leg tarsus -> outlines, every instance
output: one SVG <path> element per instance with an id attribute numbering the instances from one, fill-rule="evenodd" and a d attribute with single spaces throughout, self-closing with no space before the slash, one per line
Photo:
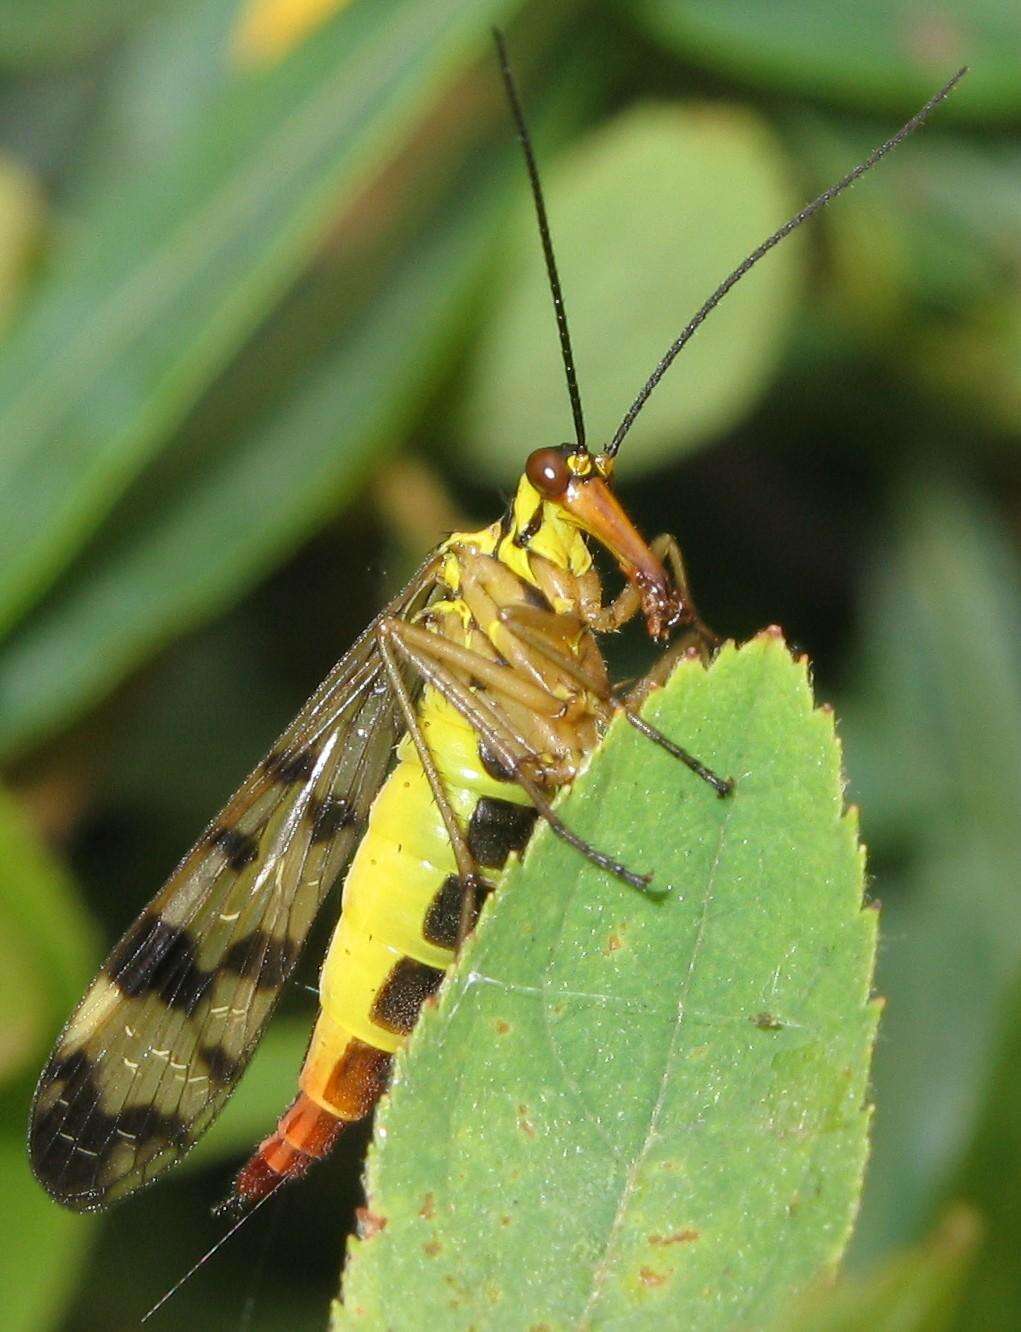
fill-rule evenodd
<path id="1" fill-rule="evenodd" d="M 724 798 L 730 795 L 735 788 L 734 778 L 722 778 L 688 751 L 676 743 L 629 708 L 625 707 L 624 712 L 629 723 L 638 731 L 674 757 L 680 760 L 697 776 L 713 788 L 719 798 Z"/>

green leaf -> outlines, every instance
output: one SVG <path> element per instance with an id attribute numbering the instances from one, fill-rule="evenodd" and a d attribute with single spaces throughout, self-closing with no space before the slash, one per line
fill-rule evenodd
<path id="1" fill-rule="evenodd" d="M 6 1127 L 0 1134 L 0 1175 L 4 1182 L 4 1206 L 0 1213 L 0 1287 L 4 1292 L 4 1332 L 34 1332 L 59 1325 L 59 1316 L 81 1275 L 88 1249 L 98 1230 L 97 1219 L 73 1215 L 53 1202 L 31 1175 L 25 1144 L 26 1101 L 14 1102 L 6 1097 L 0 1103 Z"/>
<path id="2" fill-rule="evenodd" d="M 877 879 L 873 890 L 883 899 L 887 939 L 880 963 L 880 988 L 890 1002 L 875 1068 L 877 1117 L 871 1170 L 855 1250 L 870 1258 L 922 1235 L 968 1147 L 980 1113 L 982 1086 L 996 1056 L 1004 1009 L 1021 974 L 1021 897 L 1017 890 L 1017 866 L 1021 861 L 1021 690 L 1017 670 L 1017 645 L 1021 638 L 1021 569 L 1010 537 L 996 513 L 956 475 L 940 475 L 927 455 L 894 491 L 895 538 L 877 552 L 869 592 L 863 659 L 856 690 L 861 726 L 849 748 L 855 796 L 880 815 L 889 794 L 891 810 L 876 826 L 896 855 L 896 872 Z"/>
<path id="3" fill-rule="evenodd" d="M 0 657 L 0 753 L 20 752 L 97 700 L 145 656 L 227 604 L 357 491 L 380 448 L 398 438 L 411 412 L 429 390 L 484 254 L 503 175 L 477 166 L 464 177 L 473 204 L 447 200 L 429 212 L 415 238 L 375 275 L 372 300 L 290 375 L 256 417 L 148 490 L 101 548 L 81 562 L 75 574 L 9 638 Z"/>
<path id="4" fill-rule="evenodd" d="M 396 0 L 390 5 L 355 4 L 326 25 L 277 69 L 233 77 L 200 123 L 149 172 L 104 193 L 78 222 L 74 240 L 54 260 L 48 281 L 8 348 L 0 372 L 0 434 L 7 442 L 0 459 L 0 625 L 19 615 L 67 562 L 218 371 L 299 273 L 320 241 L 327 221 L 391 155 L 437 87 L 451 81 L 488 38 L 487 25 L 513 7 L 513 0 Z"/>
<path id="5" fill-rule="evenodd" d="M 38 244 L 44 217 L 44 209 L 40 188 L 34 177 L 12 157 L 0 153 L 0 334 L 5 332 L 17 308 L 25 281 Z"/>
<path id="6" fill-rule="evenodd" d="M 688 660 L 645 708 L 650 720 L 738 782 L 734 796 L 720 801 L 682 767 L 619 719 L 559 809 L 574 831 L 655 879 L 647 895 L 625 888 L 541 827 L 521 865 L 514 864 L 436 1007 L 425 1013 L 379 1115 L 367 1182 L 371 1237 L 354 1241 L 335 1326 L 598 1326 L 718 1328 L 768 1320 L 786 1298 L 838 1261 L 852 1225 L 866 1152 L 868 1062 L 878 1010 L 869 997 L 877 918 L 862 908 L 862 864 L 854 815 L 843 811 L 839 751 L 830 714 L 814 710 L 805 661 L 793 662 L 775 630 L 739 649 L 728 645 L 708 671 Z"/>
<path id="7" fill-rule="evenodd" d="M 965 1284 L 981 1238 L 982 1227 L 974 1211 L 958 1206 L 945 1217 L 933 1235 L 906 1252 L 898 1253 L 864 1278 L 839 1282 L 836 1288 L 817 1291 L 796 1310 L 787 1312 L 778 1324 L 777 1332 L 857 1332 L 866 1327 L 872 1332 L 939 1332 L 950 1325 L 959 1308 L 966 1307 L 974 1320 L 969 1327 L 1006 1325 L 1004 1305 L 993 1306 L 999 1316 L 987 1323 L 976 1317 L 975 1305 L 964 1297 Z"/>
<path id="8" fill-rule="evenodd" d="M 609 439 L 633 398 L 671 342 L 720 280 L 795 208 L 782 147 L 762 120 L 744 109 L 717 105 L 645 105 L 625 113 L 543 171 L 590 436 L 597 442 Z M 767 384 L 777 364 L 798 291 L 802 257 L 800 238 L 792 238 L 740 284 L 687 347 L 647 405 L 626 446 L 629 477 L 713 438 L 745 415 Z M 571 437 L 570 415 L 546 279 L 530 209 L 523 204 L 508 242 L 501 291 L 474 365 L 462 432 L 473 465 L 504 481 L 525 449 Z"/>
<path id="9" fill-rule="evenodd" d="M 22 0 L 0 0 L 0 30 L 3 34 L 0 61 L 4 66 L 35 65 L 54 62 L 67 62 L 84 56 L 117 35 L 120 30 L 166 7 L 167 0 L 74 0 L 33 0 L 27 4 Z"/>
<path id="10" fill-rule="evenodd" d="M 946 1191 L 950 1199 L 965 1199 L 968 1205 L 980 1209 L 985 1239 L 972 1266 L 962 1304 L 970 1321 L 960 1320 L 959 1327 L 1017 1327 L 1021 1321 L 1021 1200 L 1017 1189 L 1004 1186 L 1004 1182 L 1018 1178 L 1021 1167 L 1021 973 L 1015 979 L 1003 1009 L 997 1055 L 983 1091 L 983 1103 L 973 1139 L 962 1166 Z"/>
<path id="11" fill-rule="evenodd" d="M 978 142 L 947 132 L 938 121 L 899 147 L 897 152 L 826 214 L 830 280 L 835 289 L 829 301 L 814 303 L 818 318 L 850 322 L 872 355 L 881 347 L 900 375 L 907 367 L 916 371 L 930 397 L 939 405 L 955 392 L 966 394 L 965 405 L 995 396 L 1001 379 L 992 371 L 1000 359 L 1008 369 L 1014 349 L 1008 330 L 991 326 L 1005 323 L 1021 304 L 1017 280 L 1011 281 L 1002 259 L 1021 210 L 1021 155 L 1014 143 L 986 138 Z M 840 177 L 849 162 L 863 159 L 875 142 L 876 126 L 853 126 L 802 113 L 788 122 L 799 163 L 812 164 L 818 188 Z M 1008 398 L 1007 422 L 1017 421 Z M 970 356 L 963 354 L 969 341 L 975 342 Z M 1015 355 L 1014 379 L 1021 380 Z"/>
<path id="12" fill-rule="evenodd" d="M 21 810 L 8 794 L 0 790 L 0 974 L 5 978 L 0 990 L 0 1082 L 23 1068 L 27 1057 L 42 1056 L 78 997 L 96 959 L 97 936 L 78 899 L 69 874 L 40 843 Z"/>
<path id="13" fill-rule="evenodd" d="M 937 5 L 907 6 L 899 0 L 776 0 L 765 6 L 755 0 L 730 0 L 725 5 L 712 0 L 643 0 L 637 11 L 652 33 L 687 60 L 775 90 L 831 97 L 869 111 L 912 112 L 964 63 L 972 67 L 965 87 L 953 98 L 947 114 L 963 118 L 984 119 L 1015 113 L 1021 105 L 1015 55 L 1021 40 L 1021 10 L 998 0 L 943 0 Z"/>
<path id="14" fill-rule="evenodd" d="M 95 1227 L 55 1206 L 30 1174 L 25 1143 L 30 1088 L 47 1051 L 91 971 L 96 955 L 96 935 L 80 906 L 66 870 L 41 846 L 16 802 L 0 790 L 0 1122 L 0 1176 L 3 1180 L 4 1205 L 0 1212 L 0 1288 L 4 1293 L 3 1327 L 28 1332 L 52 1325 L 77 1278 Z"/>

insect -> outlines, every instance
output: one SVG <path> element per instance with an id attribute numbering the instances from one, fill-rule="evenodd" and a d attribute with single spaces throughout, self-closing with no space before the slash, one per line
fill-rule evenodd
<path id="1" fill-rule="evenodd" d="M 346 654 L 118 943 L 63 1031 L 38 1083 L 31 1116 L 30 1156 L 37 1177 L 56 1200 L 79 1211 L 99 1208 L 148 1184 L 179 1160 L 213 1121 L 242 1075 L 319 909 L 334 885 L 344 876 L 343 908 L 320 978 L 320 1011 L 293 1103 L 237 1176 L 232 1197 L 239 1209 L 258 1203 L 325 1155 L 346 1124 L 368 1115 L 385 1087 L 391 1062 L 476 920 L 480 899 L 511 853 L 522 851 L 538 817 L 607 872 L 639 888 L 647 877 L 576 837 L 558 818 L 550 800 L 572 779 L 619 709 L 651 740 L 670 751 L 720 797 L 732 784 L 640 718 L 636 703 L 670 669 L 671 650 L 637 690 L 620 699 L 611 686 L 597 638 L 641 615 L 651 639 L 663 643 L 679 630 L 709 651 L 715 641 L 696 613 L 675 539 L 644 540 L 614 495 L 610 481 L 620 446 L 652 391 L 712 309 L 759 259 L 920 125 L 960 79 L 962 70 L 893 137 L 771 235 L 724 280 L 675 340 L 638 394 L 609 443 L 590 452 L 540 181 L 502 38 L 497 35 L 500 64 L 528 171 L 554 304 L 575 430 L 574 442 L 532 451 L 507 512 L 488 528 L 449 536 Z M 623 573 L 624 590 L 607 602 L 589 545 L 603 546 Z"/>

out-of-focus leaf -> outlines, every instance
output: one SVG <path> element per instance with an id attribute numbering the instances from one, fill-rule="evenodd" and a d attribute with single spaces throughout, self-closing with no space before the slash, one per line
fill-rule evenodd
<path id="1" fill-rule="evenodd" d="M 777 1332 L 860 1332 L 866 1327 L 872 1332 L 939 1332 L 951 1325 L 959 1308 L 966 1308 L 972 1320 L 976 1309 L 962 1293 L 984 1228 L 973 1211 L 958 1207 L 946 1216 L 933 1235 L 907 1252 L 897 1254 L 868 1277 L 841 1281 L 835 1288 L 814 1293 L 777 1323 Z M 992 1322 L 968 1321 L 971 1328 L 1005 1326 L 1010 1323 L 994 1317 Z"/>
<path id="2" fill-rule="evenodd" d="M 203 123 L 207 129 L 230 73 L 230 37 L 238 0 L 178 0 L 131 33 L 108 60 L 103 99 L 89 127 L 69 187 L 71 196 L 66 205 L 73 228 L 79 214 L 87 220 L 93 200 L 106 191 L 122 191 L 124 181 L 148 177 L 154 163 L 175 152 L 188 134 L 200 133 Z"/>
<path id="3" fill-rule="evenodd" d="M 130 24 L 143 19 L 167 5 L 165 0 L 64 0 L 0 0 L 0 64 L 7 66 L 31 66 L 53 62 L 65 62 L 84 56 L 115 36 Z"/>
<path id="4" fill-rule="evenodd" d="M 68 875 L 37 840 L 18 806 L 6 793 L 0 792 L 0 1077 L 0 1169 L 4 1202 L 0 1212 L 0 1289 L 3 1293 L 3 1326 L 18 1331 L 33 1332 L 52 1324 L 75 1281 L 94 1227 L 56 1206 L 30 1175 L 25 1140 L 31 1079 L 88 977 L 95 959 L 95 935 L 78 901 Z"/>
<path id="5" fill-rule="evenodd" d="M 53 1202 L 31 1175 L 25 1144 L 23 1120 L 28 1108 L 5 1096 L 0 1104 L 5 1129 L 0 1133 L 0 1176 L 3 1180 L 4 1205 L 0 1212 L 0 1288 L 4 1296 L 3 1321 L 5 1332 L 36 1332 L 58 1325 L 59 1317 L 80 1275 L 89 1247 L 96 1233 L 96 1219 L 73 1215 Z"/>
<path id="6" fill-rule="evenodd" d="M 787 178 L 784 152 L 763 121 L 746 111 L 723 106 L 659 105 L 628 111 L 543 172 L 591 441 L 606 441 L 663 353 L 718 282 L 796 206 Z M 799 289 L 800 238 L 792 238 L 741 283 L 713 314 L 649 401 L 625 445 L 629 475 L 650 469 L 718 434 L 746 414 L 776 366 Z M 571 422 L 546 279 L 531 212 L 524 206 L 507 245 L 502 288 L 473 368 L 463 433 L 473 466 L 505 481 L 525 451 L 571 437 Z"/>
<path id="7" fill-rule="evenodd" d="M 906 5 L 897 0 L 777 0 L 765 6 L 753 0 L 730 0 L 724 5 L 711 0 L 643 0 L 636 10 L 651 32 L 686 59 L 770 88 L 832 97 L 869 111 L 881 110 L 905 113 L 915 109 L 961 65 L 972 66 L 965 88 L 953 100 L 950 114 L 976 120 L 1015 114 L 1021 104 L 1021 90 L 1016 75 L 1016 53 L 1021 43 L 1021 11 L 1001 0 L 945 0 L 930 4 Z"/>
<path id="8" fill-rule="evenodd" d="M 957 410 L 975 423 L 980 422 L 1016 441 L 1021 427 L 1021 284 L 1004 282 L 999 292 L 951 328 L 931 327 L 920 331 L 914 361 L 920 381 L 938 404 L 950 398 Z"/>
<path id="9" fill-rule="evenodd" d="M 1021 1324 L 1021 1192 L 1008 1185 L 1021 1174 L 1021 980 L 1019 976 L 1002 1011 L 1001 1038 L 994 1066 L 984 1088 L 984 1103 L 975 1136 L 962 1167 L 947 1189 L 949 1198 L 962 1198 L 982 1211 L 985 1240 L 971 1269 L 957 1325 L 962 1331 L 986 1327 L 1013 1327 Z"/>
<path id="10" fill-rule="evenodd" d="M 232 599 L 358 489 L 379 449 L 398 437 L 409 414 L 430 387 L 484 253 L 500 191 L 499 180 L 481 166 L 464 178 L 473 205 L 449 201 L 430 214 L 420 233 L 379 275 L 371 303 L 287 383 L 261 416 L 227 446 L 192 462 L 146 496 L 124 527 L 12 636 L 0 657 L 0 748 L 7 753 L 24 748 L 110 689 L 140 658 Z"/>
<path id="11" fill-rule="evenodd" d="M 244 65 L 254 65 L 279 59 L 304 39 L 333 13 L 349 4 L 352 0 L 244 0 L 236 18 L 233 44 L 235 60 Z"/>
<path id="12" fill-rule="evenodd" d="M 80 993 L 95 959 L 95 936 L 66 871 L 38 841 L 14 800 L 0 791 L 0 974 L 5 978 L 0 988 L 0 1082 L 23 1067 L 27 1056 L 42 1055 Z"/>
<path id="13" fill-rule="evenodd" d="M 827 215 L 831 284 L 826 304 L 814 303 L 815 314 L 828 325 L 846 324 L 874 355 L 882 346 L 899 376 L 910 369 L 922 391 L 936 404 L 954 404 L 957 410 L 982 412 L 997 427 L 1015 431 L 1021 416 L 1021 264 L 1017 248 L 1017 220 L 1021 213 L 1021 153 L 1011 141 L 975 143 L 940 133 L 938 121 L 898 149 L 897 154 L 851 192 Z M 791 127 L 800 161 L 812 161 L 820 184 L 835 179 L 849 161 L 868 152 L 872 137 L 801 116 Z"/>
<path id="14" fill-rule="evenodd" d="M 205 386 L 305 264 L 329 216 L 388 158 L 439 83 L 452 79 L 487 39 L 487 25 L 513 8 L 514 0 L 396 0 L 390 5 L 357 4 L 336 17 L 281 65 L 264 74 L 241 76 L 228 85 L 202 124 L 145 176 L 104 194 L 84 219 L 5 353 L 0 382 L 0 624 L 22 612 L 74 553 Z"/>
<path id="15" fill-rule="evenodd" d="M 872 888 L 884 901 L 885 947 L 880 959 L 879 986 L 890 1002 L 876 1059 L 874 1155 L 856 1247 L 869 1256 L 917 1238 L 974 1130 L 982 1088 L 994 1054 L 1002 1006 L 1021 965 L 1021 898 L 1016 877 L 1021 854 L 1021 685 L 1017 670 L 1017 645 L 1021 638 L 1021 580 L 1017 560 L 994 514 L 967 491 L 918 467 L 896 492 L 897 544 L 881 552 L 869 586 L 868 623 L 856 696 L 870 703 L 859 715 L 858 740 L 872 739 L 874 752 L 857 768 L 857 744 L 850 748 L 853 793 L 866 811 L 898 786 L 912 795 L 899 803 L 902 820 L 885 835 L 899 838 L 902 865 L 888 888 L 880 876 Z M 869 772 L 881 772 L 883 787 L 873 791 L 866 783 Z"/>
<path id="16" fill-rule="evenodd" d="M 4 332 L 17 307 L 30 261 L 37 244 L 44 215 L 43 201 L 33 178 L 28 171 L 8 156 L 0 156 L 0 335 Z"/>
<path id="17" fill-rule="evenodd" d="M 559 808 L 572 830 L 633 867 L 654 871 L 654 891 L 639 894 L 596 868 L 541 827 L 522 864 L 514 864 L 437 1007 L 425 1012 L 378 1120 L 367 1185 L 372 1237 L 354 1242 L 335 1326 L 597 1326 L 717 1328 L 767 1321 L 788 1297 L 838 1261 L 851 1227 L 865 1158 L 867 1070 L 877 1011 L 869 999 L 876 915 L 861 908 L 862 866 L 854 816 L 843 812 L 839 752 L 830 715 L 814 710 L 805 664 L 793 662 L 776 634 L 765 633 L 740 650 L 727 646 L 708 672 L 689 660 L 645 709 L 650 720 L 738 781 L 734 796 L 723 802 L 620 719 Z"/>
<path id="18" fill-rule="evenodd" d="M 826 216 L 831 262 L 843 311 L 856 313 L 862 329 L 874 336 L 891 323 L 900 336 L 897 348 L 903 358 L 905 322 L 917 318 L 931 324 L 934 313 L 946 323 L 957 312 L 1004 293 L 1004 283 L 1013 262 L 1016 283 L 1016 232 L 1021 203 L 1021 154 L 1013 144 L 989 142 L 978 145 L 943 133 L 938 119 L 898 148 L 894 155 L 842 199 Z M 820 186 L 840 177 L 850 160 L 863 158 L 874 144 L 877 130 L 856 132 L 802 116 L 792 127 L 801 161 L 812 161 Z"/>

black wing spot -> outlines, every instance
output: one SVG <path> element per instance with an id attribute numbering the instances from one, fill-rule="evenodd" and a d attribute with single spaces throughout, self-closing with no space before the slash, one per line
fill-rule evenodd
<path id="1" fill-rule="evenodd" d="M 346 799 L 333 796 L 328 796 L 323 799 L 313 799 L 308 806 L 308 815 L 312 830 L 311 840 L 314 845 L 330 840 L 342 829 L 355 823 L 357 817 Z"/>
<path id="2" fill-rule="evenodd" d="M 258 842 L 256 838 L 237 829 L 221 825 L 213 828 L 208 835 L 209 846 L 219 849 L 223 854 L 227 864 L 234 872 L 240 872 L 255 859 L 258 853 Z"/>
<path id="3" fill-rule="evenodd" d="M 156 995 L 169 1007 L 191 1014 L 205 993 L 212 979 L 212 973 L 203 970 L 197 965 L 195 941 L 188 931 L 164 921 L 156 912 L 147 912 L 121 940 L 108 961 L 106 969 L 112 981 L 125 997 L 133 998 Z"/>
<path id="4" fill-rule="evenodd" d="M 140 1104 L 123 1109 L 119 1115 L 110 1117 L 121 1132 L 134 1140 L 140 1149 L 152 1146 L 170 1146 L 181 1149 L 189 1142 L 188 1124 L 176 1114 L 164 1114 L 151 1104 Z"/>
<path id="5" fill-rule="evenodd" d="M 57 1094 L 46 1100 L 33 1119 L 29 1145 L 32 1168 L 49 1192 L 65 1204 L 83 1210 L 99 1205 L 103 1198 L 102 1173 L 114 1149 L 126 1140 L 138 1156 L 151 1157 L 168 1148 L 183 1150 L 189 1140 L 187 1123 L 175 1114 L 163 1114 L 151 1105 L 135 1105 L 113 1114 L 100 1108 L 101 1092 L 94 1075 L 94 1065 L 81 1050 L 66 1056 L 56 1056 L 47 1067 L 42 1083 L 44 1089 L 59 1081 L 64 1084 Z"/>
<path id="6" fill-rule="evenodd" d="M 224 956 L 222 966 L 242 978 L 253 981 L 259 989 L 270 989 L 279 987 L 287 977 L 296 959 L 296 951 L 287 940 L 280 940 L 264 930 L 257 929 L 233 944 Z"/>
<path id="7" fill-rule="evenodd" d="M 306 781 L 315 769 L 316 755 L 309 747 L 300 749 L 287 749 L 271 753 L 263 762 L 263 768 L 266 774 L 275 781 L 286 786 Z"/>
<path id="8" fill-rule="evenodd" d="M 197 1052 L 208 1067 L 210 1080 L 219 1087 L 231 1086 L 238 1078 L 242 1069 L 242 1062 L 228 1052 L 222 1044 L 215 1045 L 202 1045 Z"/>
<path id="9" fill-rule="evenodd" d="M 409 957 L 405 957 L 393 967 L 377 994 L 370 1015 L 375 1023 L 396 1034 L 409 1034 L 413 1029 L 424 1001 L 436 992 L 444 976 L 444 971 L 427 965 Z"/>
<path id="10" fill-rule="evenodd" d="M 91 1072 L 91 1062 L 82 1048 L 63 1055 L 58 1048 L 47 1065 L 40 1081 L 40 1087 L 46 1087 L 58 1081 L 64 1083 L 66 1089 L 89 1076 Z"/>
<path id="11" fill-rule="evenodd" d="M 480 797 L 471 818 L 467 834 L 468 846 L 477 864 L 491 868 L 502 868 L 511 852 L 522 850 L 530 838 L 536 819 L 535 808 L 492 797 Z"/>

